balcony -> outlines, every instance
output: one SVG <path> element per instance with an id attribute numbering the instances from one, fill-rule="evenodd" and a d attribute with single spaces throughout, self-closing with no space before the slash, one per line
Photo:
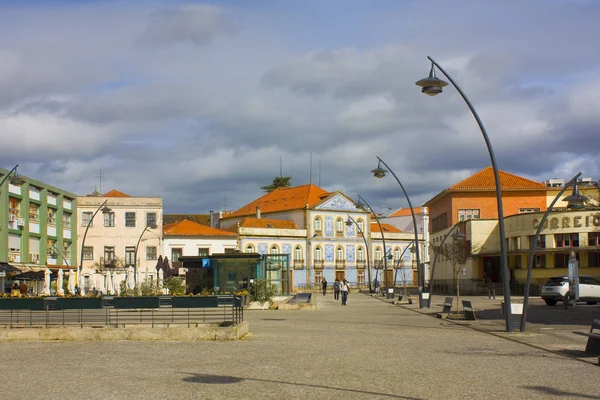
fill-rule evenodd
<path id="1" fill-rule="evenodd" d="M 293 268 L 296 269 L 303 269 L 304 267 L 304 259 L 294 259 L 293 262 Z"/>
<path id="2" fill-rule="evenodd" d="M 314 263 L 314 268 L 315 270 L 319 270 L 324 268 L 324 260 L 315 260 Z"/>
<path id="3" fill-rule="evenodd" d="M 386 266 L 385 265 L 384 261 L 380 260 L 378 261 L 374 261 L 373 263 L 373 267 L 376 269 L 382 269 Z"/>
<path id="4" fill-rule="evenodd" d="M 366 265 L 366 260 L 357 260 L 357 268 L 360 269 L 365 269 Z"/>
<path id="5" fill-rule="evenodd" d="M 39 215 L 36 213 L 29 212 L 29 218 L 31 222 L 39 222 Z"/>
<path id="6" fill-rule="evenodd" d="M 346 261 L 344 260 L 335 260 L 334 264 L 336 269 L 345 269 L 346 265 Z"/>

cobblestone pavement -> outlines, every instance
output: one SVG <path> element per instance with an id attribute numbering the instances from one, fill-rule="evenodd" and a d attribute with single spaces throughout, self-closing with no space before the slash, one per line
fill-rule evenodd
<path id="1" fill-rule="evenodd" d="M 200 342 L 0 342 L 1 368 L 0 393 L 10 393 L 10 399 L 233 399 L 551 399 L 600 399 L 598 382 L 600 367 L 574 358 L 519 343 L 491 333 L 432 317 L 417 310 L 390 304 L 363 294 L 351 293 L 346 307 L 334 302 L 332 295 L 318 295 L 319 310 L 313 311 L 252 311 L 244 313 L 252 331 L 244 340 Z M 501 326 L 501 321 L 485 320 Z"/>

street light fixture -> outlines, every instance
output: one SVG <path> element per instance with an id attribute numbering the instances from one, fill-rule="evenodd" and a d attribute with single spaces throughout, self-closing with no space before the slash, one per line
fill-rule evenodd
<path id="1" fill-rule="evenodd" d="M 93 222 L 93 220 L 98 212 L 102 209 L 103 214 L 111 212 L 111 209 L 106 206 L 108 199 L 107 199 L 96 209 L 92 216 L 89 220 L 84 233 L 82 241 L 80 258 L 80 262 L 78 268 L 78 277 L 77 281 L 79 286 L 80 292 L 83 296 L 84 292 L 84 288 L 82 287 L 81 276 L 83 264 L 84 250 L 85 242 L 88 231 Z"/>
<path id="2" fill-rule="evenodd" d="M 55 245 L 56 244 L 52 244 L 52 247 L 53 251 L 51 255 L 54 260 L 59 254 L 65 263 L 68 268 L 69 266 L 69 264 L 67 258 L 63 255 L 65 254 L 61 253 Z"/>
<path id="3" fill-rule="evenodd" d="M 139 245 L 141 241 L 143 236 L 148 229 L 154 229 L 158 226 L 154 223 L 147 223 L 147 224 L 141 234 L 137 242 L 134 253 L 134 288 L 137 288 L 137 256 Z"/>
<path id="4" fill-rule="evenodd" d="M 10 170 L 7 175 L 6 174 L 0 182 L 0 187 L 2 186 L 5 181 L 11 177 L 11 174 L 13 174 L 13 178 L 12 176 L 11 181 L 12 182 L 16 179 L 20 179 L 17 172 L 18 164 Z"/>
<path id="5" fill-rule="evenodd" d="M 494 174 L 498 213 L 498 221 L 500 241 L 501 259 L 501 270 L 503 283 L 504 301 L 504 310 L 506 329 L 507 333 L 512 331 L 511 307 L 510 288 L 510 275 L 508 267 L 506 241 L 505 239 L 504 218 L 502 202 L 501 185 L 496 160 L 492 146 L 484 126 L 479 116 L 470 101 L 462 90 L 444 69 L 430 57 L 426 57 L 431 61 L 431 69 L 428 78 L 422 79 L 416 82 L 416 85 L 422 87 L 422 92 L 431 96 L 434 96 L 442 92 L 442 87 L 448 86 L 448 83 L 435 77 L 435 67 L 441 71 L 452 84 L 459 93 L 471 111 L 480 129 L 487 147 L 491 162 Z"/>
<path id="6" fill-rule="evenodd" d="M 539 223 L 534 236 L 530 243 L 530 247 L 526 282 L 524 295 L 523 310 L 521 317 L 520 331 L 524 332 L 526 328 L 526 322 L 530 288 L 531 284 L 532 272 L 535 248 L 540 235 L 548 216 L 553 209 L 554 205 L 569 186 L 573 183 L 573 193 L 569 196 L 566 197 L 562 200 L 568 202 L 567 209 L 580 209 L 584 207 L 584 203 L 587 199 L 586 197 L 579 194 L 576 183 L 577 179 L 582 173 L 580 172 L 567 183 L 559 192 L 547 209 Z"/>
<path id="7" fill-rule="evenodd" d="M 367 267 L 368 276 L 367 277 L 369 282 L 368 286 L 369 288 L 369 292 L 372 293 L 371 271 L 370 259 L 369 250 L 369 245 L 363 231 L 359 226 L 355 220 L 349 215 L 347 215 L 348 219 L 346 222 L 346 226 L 352 226 L 352 224 L 356 225 L 358 231 L 361 235 L 365 244 L 366 253 Z"/>
<path id="8" fill-rule="evenodd" d="M 384 231 L 382 227 L 378 216 L 367 202 L 358 194 L 359 201 L 357 205 L 360 208 L 366 211 L 365 206 L 368 208 L 368 211 L 373 214 L 380 230 L 382 237 L 383 246 L 384 254 L 384 266 L 385 270 L 384 277 L 384 285 L 386 296 L 388 296 L 388 292 L 387 261 L 387 257 L 385 257 L 386 253 L 387 253 L 386 249 L 386 245 Z"/>
<path id="9" fill-rule="evenodd" d="M 418 231 L 418 227 L 413 207 L 409 197 L 400 180 L 390 167 L 379 157 L 376 158 L 379 160 L 377 168 L 371 171 L 376 178 L 380 179 L 384 177 L 388 171 L 393 175 L 400 187 L 408 203 L 411 214 L 415 239 L 414 238 L 416 248 L 415 255 L 417 264 L 418 280 L 419 308 L 423 308 L 424 306 L 423 296 L 424 284 L 424 274 L 423 267 L 421 264 L 419 246 Z M 387 169 L 382 168 L 382 164 L 387 168 Z"/>

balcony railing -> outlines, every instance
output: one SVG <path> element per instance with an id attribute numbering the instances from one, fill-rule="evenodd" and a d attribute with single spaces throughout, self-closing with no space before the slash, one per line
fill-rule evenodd
<path id="1" fill-rule="evenodd" d="M 324 260 L 315 260 L 314 263 L 314 268 L 317 269 L 323 269 L 324 267 Z"/>
<path id="2" fill-rule="evenodd" d="M 360 269 L 364 269 L 366 266 L 366 260 L 357 260 L 357 268 Z"/>
<path id="3" fill-rule="evenodd" d="M 293 262 L 293 268 L 296 269 L 303 269 L 304 267 L 304 259 L 294 259 Z"/>
<path id="4" fill-rule="evenodd" d="M 346 265 L 346 264 L 345 260 L 335 260 L 335 268 L 338 269 L 345 269 Z"/>

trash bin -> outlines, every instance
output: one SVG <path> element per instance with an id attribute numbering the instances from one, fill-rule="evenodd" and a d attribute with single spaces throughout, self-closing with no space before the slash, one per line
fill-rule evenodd
<path id="1" fill-rule="evenodd" d="M 393 299 L 394 297 L 394 288 L 388 288 L 387 291 L 387 297 L 385 298 L 389 299 Z"/>

